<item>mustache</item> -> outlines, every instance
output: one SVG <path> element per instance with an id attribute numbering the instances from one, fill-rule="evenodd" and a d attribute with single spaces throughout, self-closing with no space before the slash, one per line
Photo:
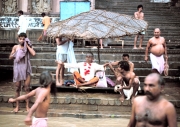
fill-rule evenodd
<path id="1" fill-rule="evenodd" d="M 148 95 L 153 95 L 148 91 L 146 91 L 145 94 Z"/>

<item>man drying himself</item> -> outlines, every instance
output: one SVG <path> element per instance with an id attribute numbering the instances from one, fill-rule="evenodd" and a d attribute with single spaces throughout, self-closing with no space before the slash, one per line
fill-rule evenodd
<path id="1" fill-rule="evenodd" d="M 15 97 L 18 97 L 20 95 L 21 85 L 23 85 L 22 82 L 24 82 L 24 88 L 27 94 L 29 91 L 30 79 L 30 74 L 32 73 L 30 61 L 30 54 L 34 56 L 35 55 L 35 51 L 34 51 L 30 42 L 25 33 L 20 33 L 18 36 L 18 38 L 19 44 L 14 46 L 10 54 L 9 59 L 14 59 L 13 74 L 13 82 L 15 82 L 16 89 L 16 93 Z M 20 102 L 16 101 L 16 108 L 12 111 L 17 112 L 18 112 L 19 108 L 19 103 Z M 26 103 L 26 110 L 29 111 L 29 101 L 27 98 Z"/>
<path id="2" fill-rule="evenodd" d="M 132 107 L 132 111 L 130 121 L 128 125 L 128 127 L 177 127 L 177 118 L 175 109 L 172 103 L 171 103 L 162 96 L 161 92 L 163 89 L 165 84 L 163 79 L 159 74 L 155 73 L 151 73 L 145 78 L 144 83 L 144 89 L 145 95 L 143 96 L 139 96 L 135 98 Z"/>
<path id="3" fill-rule="evenodd" d="M 57 37 L 55 38 L 57 46 L 56 55 L 56 61 L 60 61 L 58 62 L 62 63 L 67 62 L 69 63 L 73 63 L 75 64 L 77 63 L 76 60 L 73 47 L 74 43 L 69 39 L 64 37 Z M 57 62 L 56 75 L 56 85 L 58 86 L 62 86 L 64 82 L 64 65 L 62 64 L 60 64 Z M 68 72 L 74 73 L 73 72 L 78 69 L 68 69 Z"/>
<path id="4" fill-rule="evenodd" d="M 35 96 L 35 102 L 30 109 L 27 116 L 26 117 L 25 121 L 24 121 L 26 125 L 33 125 L 30 127 L 47 127 L 47 114 L 51 98 L 50 93 L 56 96 L 56 86 L 54 82 L 52 81 L 52 77 L 50 73 L 47 71 L 43 71 L 40 76 L 40 81 L 39 79 L 40 86 L 41 87 L 39 87 L 27 94 L 14 99 L 12 98 L 9 99 L 9 102 L 14 102 L 22 100 L 25 100 L 31 97 Z M 32 121 L 32 116 L 35 111 L 35 116 Z"/>
<path id="5" fill-rule="evenodd" d="M 130 66 L 128 62 L 126 61 L 120 61 L 118 65 L 118 69 L 115 70 L 112 66 L 110 62 L 109 65 L 109 66 L 111 70 L 112 70 L 116 77 L 116 85 L 119 85 L 120 89 L 119 87 L 119 92 L 121 92 L 121 94 L 120 101 L 123 102 L 126 96 L 129 100 L 131 98 L 133 100 L 138 91 L 139 85 L 139 83 L 135 83 L 134 80 L 135 76 L 136 77 L 135 73 L 130 71 Z"/>
<path id="6" fill-rule="evenodd" d="M 164 37 L 162 37 L 160 36 L 161 32 L 159 28 L 155 28 L 154 33 L 154 37 L 153 37 L 148 41 L 147 46 L 145 52 L 145 61 L 149 60 L 148 59 L 148 52 L 150 48 L 150 58 L 152 65 L 152 72 L 153 72 L 157 73 L 162 74 L 162 73 L 164 70 L 164 65 L 167 64 L 168 57 L 167 54 L 167 50 L 166 43 Z M 163 55 L 164 53 L 165 55 L 166 64 L 163 57 Z"/>
<path id="7" fill-rule="evenodd" d="M 95 86 L 96 84 L 99 80 L 99 78 L 97 77 L 95 77 L 95 72 L 98 70 L 104 70 L 104 65 L 100 65 L 96 63 L 93 63 L 94 56 L 92 52 L 88 52 L 86 55 L 86 60 L 85 62 L 81 62 L 76 64 L 66 63 L 64 63 L 57 61 L 59 64 L 64 64 L 64 67 L 67 68 L 78 68 L 80 69 L 80 73 L 76 71 L 73 73 L 74 77 L 74 80 L 76 84 L 76 87 L 87 86 Z"/>

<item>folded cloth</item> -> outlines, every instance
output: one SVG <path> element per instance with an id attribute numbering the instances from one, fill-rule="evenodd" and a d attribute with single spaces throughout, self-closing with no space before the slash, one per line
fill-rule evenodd
<path id="1" fill-rule="evenodd" d="M 34 117 L 32 121 L 32 125 L 29 127 L 47 127 L 47 119 L 49 118 L 38 118 Z"/>
<path id="2" fill-rule="evenodd" d="M 150 58 L 152 66 L 152 69 L 156 69 L 161 75 L 164 70 L 164 62 L 165 64 L 164 60 L 163 55 L 159 56 L 156 56 L 151 53 L 150 54 Z"/>

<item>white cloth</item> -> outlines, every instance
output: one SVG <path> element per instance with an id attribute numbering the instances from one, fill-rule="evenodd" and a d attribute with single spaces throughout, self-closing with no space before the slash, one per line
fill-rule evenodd
<path id="1" fill-rule="evenodd" d="M 67 61 L 68 63 L 77 64 L 75 56 L 73 47 L 74 45 L 74 44 L 71 40 L 69 43 L 67 54 Z M 68 68 L 68 72 L 74 73 L 72 72 L 77 71 L 79 70 L 76 68 Z"/>
<path id="2" fill-rule="evenodd" d="M 33 117 L 32 124 L 30 127 L 48 127 L 47 123 L 47 119 L 49 118 L 39 118 Z"/>
<path id="3" fill-rule="evenodd" d="M 129 100 L 130 99 L 132 94 L 133 94 L 133 87 L 129 88 L 131 89 L 123 89 L 123 91 L 126 97 L 127 97 L 126 100 Z M 141 89 L 139 85 L 138 90 L 142 90 Z M 125 81 L 123 86 L 126 86 Z M 135 94 L 136 96 L 138 92 L 136 92 Z M 140 80 L 139 83 L 140 85 Z"/>
<path id="4" fill-rule="evenodd" d="M 19 21 L 18 25 L 20 28 L 19 27 L 18 35 L 21 33 L 26 33 L 26 31 L 28 27 L 28 21 L 24 15 L 22 15 L 19 17 Z"/>
<path id="5" fill-rule="evenodd" d="M 67 54 L 68 50 L 68 45 L 69 47 L 68 41 L 62 45 L 57 45 L 57 49 L 60 54 Z M 63 41 L 67 38 L 62 38 L 62 42 Z"/>
<path id="6" fill-rule="evenodd" d="M 99 79 L 98 84 L 97 82 L 96 87 L 107 87 L 107 82 L 105 74 L 105 71 L 100 71 L 96 72 L 96 77 L 100 78 Z"/>
<path id="7" fill-rule="evenodd" d="M 96 63 L 91 63 L 89 66 L 89 64 L 85 62 L 81 62 L 76 64 L 68 63 L 64 63 L 66 69 L 67 68 L 79 68 L 80 70 L 80 75 L 83 76 L 81 77 L 85 79 L 85 81 L 88 81 L 92 79 L 93 77 L 94 79 L 95 72 L 98 70 L 104 70 L 104 66 L 102 65 L 100 65 Z"/>
<path id="8" fill-rule="evenodd" d="M 160 57 L 153 55 L 151 52 L 150 54 L 150 58 L 152 66 L 152 69 L 157 69 L 157 70 L 161 75 L 164 70 L 164 66 L 165 62 L 163 56 L 164 55 L 158 56 Z"/>

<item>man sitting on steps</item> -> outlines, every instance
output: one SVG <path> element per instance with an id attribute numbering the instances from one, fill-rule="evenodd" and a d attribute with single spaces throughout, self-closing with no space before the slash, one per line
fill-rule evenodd
<path id="1" fill-rule="evenodd" d="M 130 71 L 130 66 L 128 62 L 126 61 L 120 61 L 118 65 L 118 68 L 116 69 L 115 70 L 112 66 L 110 62 L 109 65 L 109 66 L 111 70 L 112 70 L 116 77 L 116 85 L 120 86 L 119 87 L 118 90 L 121 94 L 120 101 L 123 102 L 125 98 L 125 94 L 127 98 L 126 98 L 127 100 L 131 98 L 133 100 L 135 96 L 137 93 L 139 87 L 139 83 L 135 83 L 134 80 L 135 76 L 136 77 L 135 73 Z"/>
<path id="2" fill-rule="evenodd" d="M 86 60 L 85 62 L 81 62 L 76 64 L 68 63 L 62 63 L 61 61 L 57 61 L 58 64 L 64 64 L 64 67 L 67 68 L 78 68 L 80 69 L 80 73 L 76 71 L 73 74 L 76 87 L 87 86 L 95 86 L 96 84 L 99 80 L 99 78 L 95 76 L 95 72 L 98 70 L 104 70 L 104 65 L 100 65 L 96 63 L 93 63 L 94 56 L 92 52 L 88 52 L 86 55 Z"/>

